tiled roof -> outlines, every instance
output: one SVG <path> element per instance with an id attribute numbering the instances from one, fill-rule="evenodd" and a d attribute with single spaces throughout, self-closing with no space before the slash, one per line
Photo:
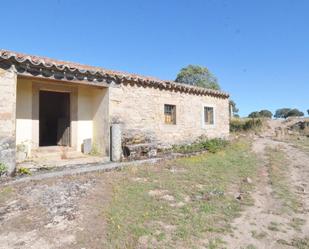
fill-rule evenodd
<path id="1" fill-rule="evenodd" d="M 193 86 L 172 81 L 162 80 L 156 78 L 111 70 L 109 70 L 99 67 L 84 65 L 76 63 L 57 60 L 45 57 L 29 55 L 6 50 L 0 50 L 0 63 L 5 62 L 13 64 L 17 67 L 17 71 L 21 74 L 30 74 L 34 76 L 38 76 L 50 78 L 52 76 L 57 79 L 65 79 L 73 81 L 86 81 L 98 84 L 105 81 L 109 83 L 113 81 L 116 83 L 130 83 L 143 85 L 151 87 L 157 87 L 168 90 L 172 90 L 191 93 L 193 94 L 210 95 L 219 97 L 228 98 L 230 94 L 220 91 Z"/>

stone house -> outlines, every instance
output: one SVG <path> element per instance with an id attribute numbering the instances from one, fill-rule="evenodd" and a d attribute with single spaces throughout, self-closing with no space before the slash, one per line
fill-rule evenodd
<path id="1" fill-rule="evenodd" d="M 92 146 L 103 156 L 110 156 L 110 128 L 112 123 L 120 123 L 124 140 L 131 134 L 138 134 L 143 137 L 148 137 L 159 146 L 191 142 L 203 135 L 210 137 L 225 137 L 229 135 L 229 95 L 223 92 L 176 83 L 138 75 L 108 70 L 98 67 L 89 66 L 42 57 L 23 54 L 5 50 L 0 50 L 0 162 L 8 166 L 11 173 L 15 168 L 16 148 L 23 146 L 26 150 L 29 157 L 34 150 L 48 146 L 68 146 L 77 151 L 82 151 L 85 141 L 91 141 Z"/>

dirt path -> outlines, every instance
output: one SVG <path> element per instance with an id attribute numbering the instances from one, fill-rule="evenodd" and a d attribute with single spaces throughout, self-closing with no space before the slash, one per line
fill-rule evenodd
<path id="1" fill-rule="evenodd" d="M 228 248 L 236 249 L 245 248 L 271 249 L 274 248 L 278 249 L 291 248 L 309 248 L 309 214 L 309 186 L 308 182 L 309 176 L 309 157 L 308 155 L 285 142 L 279 141 L 272 139 L 276 132 L 276 127 L 281 123 L 277 121 L 270 124 L 267 130 L 260 136 L 254 138 L 253 145 L 253 150 L 260 159 L 260 165 L 256 184 L 256 188 L 252 195 L 255 204 L 244 211 L 241 216 L 235 220 L 232 225 L 233 229 L 233 234 L 223 238 Z M 301 207 L 298 211 L 293 210 L 287 213 L 281 212 L 281 207 L 280 198 L 276 197 L 274 184 L 270 175 L 270 166 L 269 149 L 274 149 L 284 154 L 287 172 L 285 174 L 287 178 L 285 183 L 295 199 L 299 202 Z"/>

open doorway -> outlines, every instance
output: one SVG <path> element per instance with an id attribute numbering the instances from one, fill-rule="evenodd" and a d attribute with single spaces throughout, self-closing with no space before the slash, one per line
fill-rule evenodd
<path id="1" fill-rule="evenodd" d="M 70 97 L 70 93 L 59 92 L 45 91 L 40 91 L 39 96 L 39 146 L 70 146 Z"/>

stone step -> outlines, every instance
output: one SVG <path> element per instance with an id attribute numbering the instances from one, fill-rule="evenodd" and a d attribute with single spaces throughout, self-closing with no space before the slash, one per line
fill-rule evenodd
<path id="1" fill-rule="evenodd" d="M 62 147 L 58 147 L 54 146 L 56 147 L 42 147 L 32 151 L 31 156 L 31 158 L 42 158 L 49 159 L 47 158 L 53 159 L 51 158 L 57 159 L 59 158 L 60 159 L 64 157 L 67 158 L 81 158 L 85 156 L 83 153 L 77 151 L 72 148 L 68 147 L 64 148 Z"/>

